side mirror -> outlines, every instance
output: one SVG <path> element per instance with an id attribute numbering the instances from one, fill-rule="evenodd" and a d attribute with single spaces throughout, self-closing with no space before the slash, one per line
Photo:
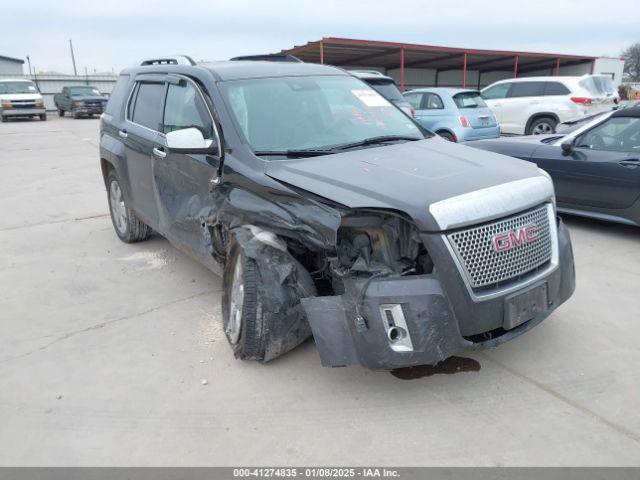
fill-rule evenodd
<path id="1" fill-rule="evenodd" d="M 564 156 L 568 156 L 572 154 L 574 151 L 574 139 L 570 139 L 563 141 L 561 144 L 562 153 Z"/>
<path id="2" fill-rule="evenodd" d="M 211 140 L 205 140 L 201 131 L 194 127 L 182 129 L 173 131 L 166 134 L 166 145 L 169 150 L 176 153 L 189 154 L 204 154 L 215 155 L 219 154 L 216 144 Z"/>

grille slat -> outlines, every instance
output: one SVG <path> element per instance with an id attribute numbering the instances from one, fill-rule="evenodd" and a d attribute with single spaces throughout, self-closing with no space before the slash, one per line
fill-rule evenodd
<path id="1" fill-rule="evenodd" d="M 535 270 L 550 262 L 552 254 L 552 242 L 547 205 L 544 205 L 533 210 L 515 215 L 495 222 L 451 233 L 447 237 L 464 270 L 472 288 L 485 288 L 515 279 Z M 538 238 L 530 242 L 517 245 L 508 250 L 497 252 L 494 247 L 494 237 L 501 234 L 507 234 L 529 225 L 536 225 Z"/>

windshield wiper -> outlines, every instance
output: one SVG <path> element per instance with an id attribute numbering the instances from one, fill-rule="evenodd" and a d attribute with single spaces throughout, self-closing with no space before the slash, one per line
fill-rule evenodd
<path id="1" fill-rule="evenodd" d="M 391 142 L 396 141 L 413 141 L 422 140 L 425 138 L 418 138 L 413 136 L 393 135 L 387 135 L 383 136 L 371 137 L 361 141 L 339 145 L 334 146 L 329 149 L 335 152 L 335 151 L 348 149 L 357 147 Z"/>
<path id="2" fill-rule="evenodd" d="M 280 151 L 273 151 L 269 150 L 259 151 L 253 153 L 258 156 L 285 156 L 291 158 L 299 158 L 312 157 L 332 154 L 340 151 L 358 147 L 383 143 L 387 143 L 395 141 L 415 141 L 425 139 L 411 136 L 395 135 L 387 135 L 368 138 L 361 141 L 330 146 L 320 148 L 302 149 L 292 149 Z"/>
<path id="3" fill-rule="evenodd" d="M 334 150 L 322 149 L 289 149 L 291 150 L 277 151 L 255 151 L 254 154 L 258 156 L 284 156 L 290 158 L 301 158 L 319 156 L 323 155 L 327 155 L 335 152 Z"/>

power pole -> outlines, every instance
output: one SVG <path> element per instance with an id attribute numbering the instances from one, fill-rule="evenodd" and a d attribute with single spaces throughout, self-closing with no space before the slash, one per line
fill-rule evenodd
<path id="1" fill-rule="evenodd" d="M 28 54 L 26 57 L 28 65 L 29 72 L 29 76 L 32 76 L 32 71 L 31 66 L 30 57 Z"/>
<path id="2" fill-rule="evenodd" d="M 77 76 L 77 71 L 75 59 L 73 46 L 72 41 L 70 38 L 69 41 L 71 56 L 72 61 L 74 70 L 74 75 Z"/>

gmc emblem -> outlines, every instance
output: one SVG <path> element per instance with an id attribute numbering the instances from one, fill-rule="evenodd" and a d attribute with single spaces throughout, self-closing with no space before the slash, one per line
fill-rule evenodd
<path id="1" fill-rule="evenodd" d="M 535 224 L 531 224 L 517 228 L 513 231 L 502 233 L 494 236 L 492 240 L 494 249 L 497 252 L 504 252 L 534 241 L 539 238 L 539 233 Z"/>

